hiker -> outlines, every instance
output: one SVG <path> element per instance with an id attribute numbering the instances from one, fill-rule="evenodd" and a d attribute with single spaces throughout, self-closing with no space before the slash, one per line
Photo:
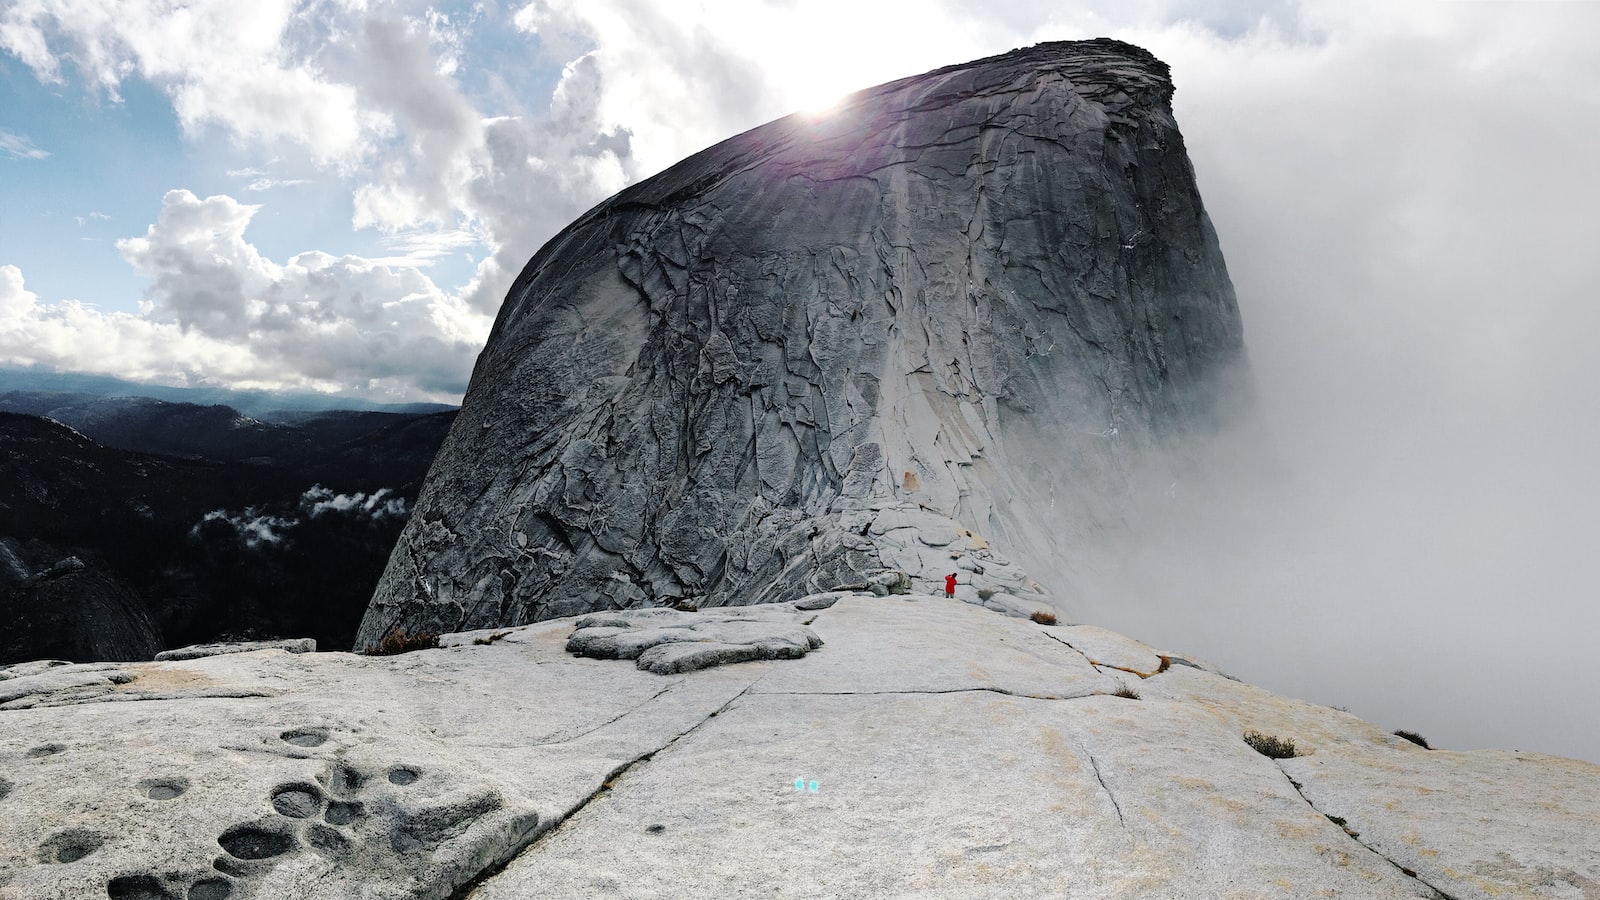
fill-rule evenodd
<path id="1" fill-rule="evenodd" d="M 951 573 L 944 576 L 945 584 L 945 594 L 947 598 L 953 598 L 957 579 L 957 573 Z"/>

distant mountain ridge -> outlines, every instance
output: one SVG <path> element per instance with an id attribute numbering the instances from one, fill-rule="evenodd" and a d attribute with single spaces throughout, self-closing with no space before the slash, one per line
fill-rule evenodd
<path id="1" fill-rule="evenodd" d="M 402 425 L 430 415 L 453 415 L 453 408 L 412 413 L 352 410 L 278 410 L 270 414 L 270 421 L 249 416 L 235 407 L 219 404 L 205 405 L 139 396 L 109 397 L 78 393 L 9 391 L 0 394 L 0 411 L 40 416 L 63 423 L 108 447 L 184 458 L 267 463 L 294 466 L 317 466 L 328 453 L 349 442 L 372 438 L 385 428 Z"/>
<path id="2" fill-rule="evenodd" d="M 82 395 L 92 397 L 146 397 L 170 402 L 203 405 L 226 405 L 266 422 L 307 411 L 355 410 L 413 414 L 448 411 L 457 407 L 438 403 L 384 403 L 353 397 L 304 392 L 251 391 L 212 387 L 174 387 L 134 382 L 110 376 L 85 373 L 60 373 L 30 368 L 0 367 L 0 392 L 38 392 Z"/>

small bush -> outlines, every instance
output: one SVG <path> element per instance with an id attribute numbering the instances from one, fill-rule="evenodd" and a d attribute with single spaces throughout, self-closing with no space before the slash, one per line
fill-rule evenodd
<path id="1" fill-rule="evenodd" d="M 1273 759 L 1293 758 L 1299 755 L 1293 740 L 1264 734 L 1254 731 L 1249 731 L 1244 734 L 1243 738 L 1246 743 L 1261 754 Z"/>
<path id="2" fill-rule="evenodd" d="M 1411 742 L 1425 749 L 1431 749 L 1430 745 L 1424 737 L 1417 733 L 1405 730 L 1395 730 L 1393 734 Z"/>
<path id="3" fill-rule="evenodd" d="M 994 588 L 988 587 L 978 588 L 977 594 L 980 600 L 989 600 L 994 596 L 996 592 Z"/>
<path id="4" fill-rule="evenodd" d="M 1135 700 L 1139 700 L 1140 696 L 1135 690 L 1125 685 L 1123 685 L 1111 695 L 1121 698 Z"/>
<path id="5" fill-rule="evenodd" d="M 474 645 L 480 645 L 487 646 L 492 644 L 501 639 L 510 635 L 511 631 L 495 632 L 489 635 L 476 638 L 473 640 Z"/>
<path id="6" fill-rule="evenodd" d="M 1042 610 L 1036 610 L 1029 617 L 1031 621 L 1043 625 L 1056 625 L 1058 620 L 1056 614 Z"/>
<path id="7" fill-rule="evenodd" d="M 378 646 L 366 648 L 365 655 L 386 656 L 397 655 L 423 649 L 433 649 L 439 647 L 439 637 L 437 633 L 424 631 L 411 634 L 404 629 L 396 629 L 386 634 Z"/>

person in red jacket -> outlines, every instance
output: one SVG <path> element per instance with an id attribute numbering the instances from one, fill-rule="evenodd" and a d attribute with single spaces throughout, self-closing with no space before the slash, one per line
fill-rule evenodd
<path id="1" fill-rule="evenodd" d="M 950 573 L 945 576 L 945 592 L 947 598 L 953 598 L 957 579 L 957 573 Z"/>

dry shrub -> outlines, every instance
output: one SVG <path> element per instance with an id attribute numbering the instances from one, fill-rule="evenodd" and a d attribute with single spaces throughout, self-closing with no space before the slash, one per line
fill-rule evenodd
<path id="1" fill-rule="evenodd" d="M 439 644 L 439 635 L 434 632 L 423 631 L 412 634 L 400 627 L 385 635 L 380 644 L 366 649 L 364 654 L 375 656 L 393 656 L 418 650 L 438 648 Z"/>
<path id="2" fill-rule="evenodd" d="M 1056 614 L 1042 610 L 1036 610 L 1029 617 L 1031 621 L 1043 625 L 1056 625 L 1058 620 Z"/>
<path id="3" fill-rule="evenodd" d="M 1122 685 L 1111 695 L 1121 698 L 1135 700 L 1140 700 L 1140 695 L 1134 690 L 1126 685 Z"/>
<path id="4" fill-rule="evenodd" d="M 1392 733 L 1425 749 L 1431 749 L 1427 740 L 1421 735 L 1417 733 L 1405 730 L 1397 730 Z"/>

